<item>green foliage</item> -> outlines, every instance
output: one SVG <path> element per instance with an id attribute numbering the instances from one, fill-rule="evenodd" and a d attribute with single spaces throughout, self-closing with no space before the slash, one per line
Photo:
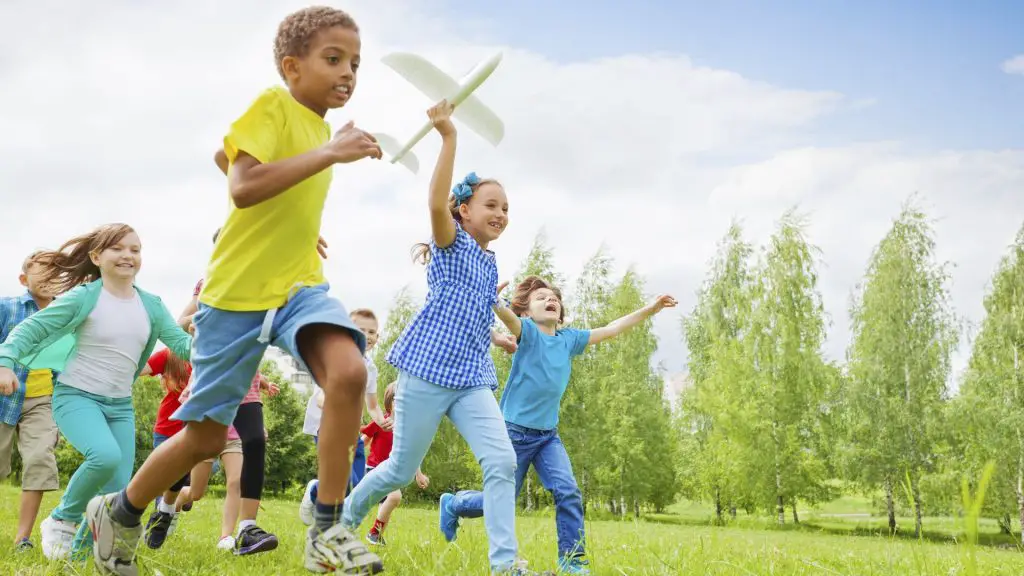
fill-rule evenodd
<path id="1" fill-rule="evenodd" d="M 266 452 L 265 489 L 271 493 L 283 493 L 296 486 L 304 483 L 316 473 L 316 455 L 311 437 L 302 433 L 305 409 L 305 402 L 289 381 L 285 379 L 272 361 L 264 360 L 260 369 L 266 378 L 279 386 L 280 392 L 274 397 L 263 396 L 264 412 L 264 423 L 268 438 Z"/>

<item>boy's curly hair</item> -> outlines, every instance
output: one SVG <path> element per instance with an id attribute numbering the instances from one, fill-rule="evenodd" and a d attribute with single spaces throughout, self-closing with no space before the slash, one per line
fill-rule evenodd
<path id="1" fill-rule="evenodd" d="M 559 323 L 564 323 L 565 315 L 565 307 L 560 289 L 538 276 L 532 275 L 522 280 L 516 287 L 510 303 L 510 310 L 518 316 L 521 316 L 529 310 L 530 295 L 537 290 L 544 288 L 551 290 L 559 301 L 560 307 Z"/>
<path id="2" fill-rule="evenodd" d="M 332 7 L 324 6 L 313 6 L 296 11 L 289 15 L 280 23 L 274 45 L 274 58 L 280 77 L 285 78 L 281 63 L 284 57 L 290 56 L 300 58 L 304 57 L 308 54 L 311 42 L 316 33 L 323 29 L 339 26 L 350 29 L 358 33 L 359 29 L 354 20 L 348 13 Z"/>

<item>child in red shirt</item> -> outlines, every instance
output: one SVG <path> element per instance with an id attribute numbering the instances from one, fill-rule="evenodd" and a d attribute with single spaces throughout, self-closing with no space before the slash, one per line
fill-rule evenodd
<path id="1" fill-rule="evenodd" d="M 376 422 L 372 421 L 361 429 L 364 443 L 370 447 L 366 462 L 366 473 L 389 458 L 392 448 L 394 434 L 392 430 L 385 431 Z M 373 526 L 365 538 L 372 544 L 384 546 L 383 532 L 393 511 L 400 505 L 402 497 L 401 490 L 395 490 L 381 500 L 376 519 Z M 383 401 L 384 419 L 390 418 L 393 410 L 396 383 L 392 382 L 387 387 L 384 393 Z M 421 489 L 426 489 L 429 485 L 429 478 L 417 468 L 415 480 Z"/>

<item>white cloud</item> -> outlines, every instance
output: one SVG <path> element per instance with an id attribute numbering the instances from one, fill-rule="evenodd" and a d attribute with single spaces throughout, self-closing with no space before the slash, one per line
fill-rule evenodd
<path id="1" fill-rule="evenodd" d="M 1024 75 L 1024 54 L 1020 54 L 1008 59 L 1002 63 L 1001 67 L 1004 72 L 1008 74 L 1015 74 Z"/>
<path id="2" fill-rule="evenodd" d="M 511 278 L 541 227 L 556 249 L 556 260 L 573 283 L 583 261 L 605 243 L 622 268 L 632 263 L 647 279 L 650 292 L 673 292 L 687 311 L 716 244 L 733 215 L 743 215 L 753 239 L 763 239 L 785 207 L 798 202 L 813 211 L 811 236 L 824 250 L 823 293 L 835 324 L 828 352 L 839 358 L 846 344 L 846 297 L 902 200 L 917 189 L 934 205 L 943 255 L 956 261 L 956 305 L 978 320 L 984 283 L 1024 212 L 1021 152 L 956 151 L 922 155 L 891 144 L 861 144 L 829 149 L 805 148 L 817 120 L 841 108 L 853 114 L 866 106 L 836 93 L 771 86 L 728 71 L 698 67 L 682 56 L 632 54 L 564 64 L 521 47 L 488 44 L 486 21 L 467 28 L 435 7 L 414 2 L 360 2 L 350 8 L 363 30 L 364 65 L 352 105 L 327 117 L 336 127 L 352 117 L 362 126 L 404 138 L 419 126 L 431 102 L 378 61 L 380 56 L 395 49 L 415 51 L 456 75 L 499 48 L 507 53 L 502 65 L 478 94 L 506 120 L 506 140 L 495 150 L 464 128 L 456 171 L 499 177 L 511 195 L 511 225 L 495 246 L 502 276 Z M 0 54 L 24 54 L 0 63 L 0 124 L 6 128 L 0 151 L 9 163 L 0 174 L 6 231 L 0 266 L 0 293 L 15 293 L 20 259 L 34 248 L 53 245 L 105 221 L 127 221 L 138 228 L 146 249 L 140 284 L 162 295 L 175 311 L 184 305 L 209 256 L 211 232 L 221 224 L 227 203 L 223 180 L 211 160 L 225 128 L 263 87 L 278 81 L 270 50 L 278 20 L 300 2 L 137 3 L 122 0 L 84 7 L 43 2 L 0 5 L 0 21 L 20 23 L 0 39 Z M 423 200 L 438 139 L 431 134 L 415 150 L 424 167 L 418 177 L 385 162 L 338 166 L 322 229 L 332 248 L 326 270 L 336 292 L 349 307 L 369 306 L 383 312 L 403 284 L 424 291 L 423 269 L 410 263 L 409 247 L 430 233 Z M 655 324 L 663 345 L 658 357 L 677 370 L 684 355 L 676 314 L 663 314 Z"/>

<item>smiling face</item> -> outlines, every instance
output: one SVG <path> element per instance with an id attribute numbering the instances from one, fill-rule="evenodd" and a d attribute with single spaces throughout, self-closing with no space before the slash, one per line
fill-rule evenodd
<path id="1" fill-rule="evenodd" d="M 480 243 L 485 246 L 499 237 L 507 227 L 509 206 L 504 188 L 496 182 L 485 182 L 477 186 L 469 200 L 459 206 L 459 214 L 463 228 Z"/>
<path id="2" fill-rule="evenodd" d="M 140 269 L 142 264 L 141 253 L 141 242 L 137 234 L 132 231 L 115 240 L 108 245 L 93 251 L 89 254 L 91 261 L 100 269 L 100 275 L 104 280 L 133 281 Z"/>
<path id="3" fill-rule="evenodd" d="M 329 109 L 342 107 L 348 102 L 355 90 L 360 59 L 361 44 L 359 32 L 346 26 L 336 25 L 319 30 L 311 38 L 308 51 L 303 57 L 287 56 L 280 62 L 287 82 L 294 98 L 323 117 Z"/>
<path id="4" fill-rule="evenodd" d="M 357 314 L 353 313 L 351 317 L 356 326 L 362 331 L 366 339 L 366 353 L 369 353 L 377 343 L 379 334 L 378 327 L 378 323 L 376 319 L 363 314 Z"/>
<path id="5" fill-rule="evenodd" d="M 36 300 L 49 300 L 54 298 L 53 290 L 49 288 L 45 282 L 45 267 L 34 259 L 35 255 L 28 258 L 23 265 L 22 272 L 19 277 L 19 281 Z"/>

